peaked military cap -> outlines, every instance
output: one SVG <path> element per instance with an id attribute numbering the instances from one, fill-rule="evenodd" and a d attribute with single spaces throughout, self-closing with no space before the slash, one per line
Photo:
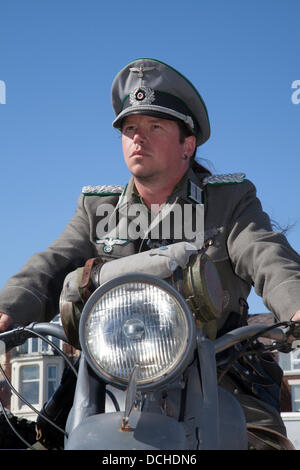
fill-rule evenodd
<path id="1" fill-rule="evenodd" d="M 123 68 L 116 76 L 113 82 L 111 91 L 112 103 L 116 115 L 116 119 L 112 122 L 115 128 L 121 129 L 123 119 L 130 114 L 139 114 L 154 115 L 166 119 L 182 121 L 195 136 L 198 146 L 207 141 L 210 135 L 210 127 L 209 120 L 205 104 L 197 90 L 188 79 L 172 67 L 158 60 L 149 58 L 141 58 L 133 61 Z"/>

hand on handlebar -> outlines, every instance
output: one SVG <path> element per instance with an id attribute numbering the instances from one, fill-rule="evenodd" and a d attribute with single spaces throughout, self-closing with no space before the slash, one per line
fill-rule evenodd
<path id="1" fill-rule="evenodd" d="M 288 345 L 293 349 L 297 348 L 300 338 L 300 310 L 298 310 L 293 316 L 290 321 L 295 323 L 290 325 L 289 333 L 287 339 L 287 345 Z"/>
<path id="2" fill-rule="evenodd" d="M 8 330 L 12 325 L 13 323 L 13 319 L 8 315 L 0 312 L 0 332 L 4 332 Z"/>
<path id="3" fill-rule="evenodd" d="M 294 315 L 291 320 L 294 321 L 300 321 L 300 310 L 298 310 Z"/>

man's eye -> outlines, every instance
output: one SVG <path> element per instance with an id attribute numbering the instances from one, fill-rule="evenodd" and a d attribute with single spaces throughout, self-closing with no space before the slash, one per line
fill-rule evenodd
<path id="1" fill-rule="evenodd" d="M 123 129 L 123 133 L 127 133 L 135 131 L 134 130 L 134 126 L 128 126 Z"/>

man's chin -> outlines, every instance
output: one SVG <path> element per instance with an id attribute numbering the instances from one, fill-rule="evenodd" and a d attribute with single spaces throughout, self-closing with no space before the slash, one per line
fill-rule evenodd
<path id="1" fill-rule="evenodd" d="M 153 181 L 154 178 L 155 180 L 155 173 L 153 173 L 153 171 L 148 170 L 148 171 L 141 169 L 134 169 L 129 171 L 131 171 L 131 173 L 135 179 L 141 182 L 146 182 Z"/>
<path id="2" fill-rule="evenodd" d="M 142 164 L 137 163 L 133 165 L 128 166 L 129 170 L 134 177 L 139 178 L 147 178 L 153 176 L 154 173 L 152 168 L 150 168 Z"/>

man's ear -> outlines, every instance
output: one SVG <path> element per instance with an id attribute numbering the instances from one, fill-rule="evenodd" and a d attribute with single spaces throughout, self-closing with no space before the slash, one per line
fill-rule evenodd
<path id="1" fill-rule="evenodd" d="M 187 137 L 186 136 L 184 143 L 184 154 L 190 157 L 194 154 L 196 147 L 196 137 L 192 135 Z"/>

